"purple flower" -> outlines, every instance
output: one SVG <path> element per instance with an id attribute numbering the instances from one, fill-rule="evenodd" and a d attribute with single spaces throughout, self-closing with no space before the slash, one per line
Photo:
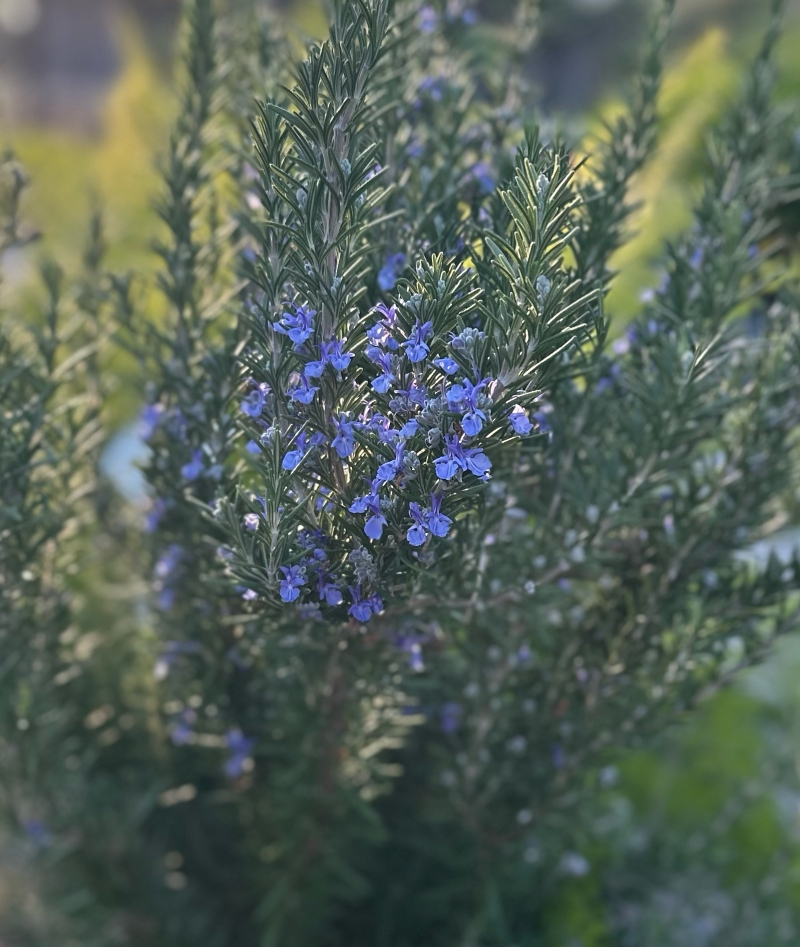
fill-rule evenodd
<path id="1" fill-rule="evenodd" d="M 409 513 L 415 524 L 407 531 L 407 540 L 413 546 L 417 547 L 421 546 L 425 543 L 427 536 L 426 530 L 427 526 L 426 518 L 418 503 L 412 501 L 409 505 Z"/>
<path id="2" fill-rule="evenodd" d="M 533 427 L 526 411 L 520 405 L 514 407 L 509 416 L 509 422 L 515 433 L 521 436 L 529 435 Z"/>
<path id="3" fill-rule="evenodd" d="M 261 384 L 252 390 L 241 403 L 240 406 L 243 413 L 252 418 L 257 418 L 261 416 L 265 403 L 266 396 L 270 390 L 266 384 Z"/>
<path id="4" fill-rule="evenodd" d="M 316 312 L 301 305 L 295 307 L 295 313 L 284 312 L 280 321 L 272 324 L 275 331 L 288 337 L 296 345 L 301 345 L 309 339 L 313 331 L 313 322 Z"/>
<path id="5" fill-rule="evenodd" d="M 246 588 L 242 593 L 242 599 L 245 601 L 254 601 L 258 599 L 258 595 L 253 589 Z"/>
<path id="6" fill-rule="evenodd" d="M 244 515 L 243 524 L 248 531 L 254 531 L 258 529 L 260 521 L 258 514 L 252 513 Z"/>
<path id="7" fill-rule="evenodd" d="M 193 451 L 192 460 L 181 468 L 181 473 L 184 478 L 190 482 L 196 480 L 204 472 L 203 455 L 201 450 Z"/>
<path id="8" fill-rule="evenodd" d="M 491 468 L 491 463 L 480 448 L 464 448 L 459 442 L 457 436 L 451 435 L 446 438 L 446 453 L 434 461 L 437 477 L 443 480 L 451 480 L 459 470 L 468 471 L 483 480 L 489 479 L 488 472 Z"/>
<path id="9" fill-rule="evenodd" d="M 378 284 L 381 290 L 385 292 L 389 292 L 395 287 L 398 275 L 398 271 L 402 269 L 405 264 L 405 255 L 401 253 L 397 253 L 389 256 L 378 274 Z"/>
<path id="10" fill-rule="evenodd" d="M 458 371 L 459 367 L 458 363 L 450 357 L 434 359 L 433 364 L 448 375 L 453 375 Z"/>
<path id="11" fill-rule="evenodd" d="M 339 420 L 333 419 L 333 423 L 337 433 L 332 442 L 333 447 L 342 459 L 349 457 L 355 449 L 355 439 L 353 423 L 347 420 L 342 416 Z"/>
<path id="12" fill-rule="evenodd" d="M 296 383 L 287 390 L 287 395 L 290 399 L 306 405 L 310 404 L 319 390 L 319 387 L 311 386 L 308 379 L 304 374 L 300 374 Z"/>
<path id="13" fill-rule="evenodd" d="M 407 356 L 412 363 L 417 363 L 424 360 L 428 356 L 430 349 L 425 340 L 432 334 L 433 324 L 430 320 L 424 324 L 417 321 L 408 340 L 401 344 L 406 351 Z"/>
<path id="14" fill-rule="evenodd" d="M 280 583 L 280 597 L 285 602 L 292 602 L 297 600 L 300 595 L 300 587 L 306 584 L 305 570 L 301 567 L 296 565 L 289 567 L 279 567 L 284 575 L 284 579 Z"/>
<path id="15" fill-rule="evenodd" d="M 400 441 L 395 445 L 395 457 L 393 460 L 386 462 L 379 467 L 376 476 L 377 480 L 383 482 L 391 482 L 404 472 L 404 465 L 405 447 L 404 442 Z"/>
<path id="16" fill-rule="evenodd" d="M 241 730 L 237 728 L 233 728 L 226 733 L 226 744 L 229 754 L 224 767 L 225 774 L 231 779 L 236 779 L 252 768 L 252 761 L 251 754 L 256 742 L 244 736 Z"/>
<path id="17" fill-rule="evenodd" d="M 381 539 L 383 527 L 388 523 L 381 508 L 380 496 L 375 491 L 369 495 L 356 498 L 349 508 L 349 512 L 356 514 L 370 513 L 370 518 L 366 521 L 364 532 L 370 539 L 377 540 Z"/>
<path id="18" fill-rule="evenodd" d="M 162 404 L 148 404 L 142 410 L 140 420 L 139 432 L 142 439 L 146 442 L 152 438 L 165 410 Z"/>

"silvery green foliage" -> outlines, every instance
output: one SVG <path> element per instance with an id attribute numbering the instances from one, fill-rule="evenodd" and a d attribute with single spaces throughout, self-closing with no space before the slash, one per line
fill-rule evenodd
<path id="1" fill-rule="evenodd" d="M 287 61 L 291 45 L 252 4 L 219 19 L 210 0 L 188 4 L 179 116 L 163 165 L 160 319 L 142 319 L 136 279 L 112 280 L 122 339 L 144 366 L 143 434 L 149 445 L 151 596 L 140 606 L 154 654 L 129 741 L 111 740 L 117 696 L 90 746 L 127 816 L 117 836 L 80 842 L 74 859 L 123 942 L 162 945 L 552 944 L 548 910 L 561 878 L 588 875 L 580 815 L 606 756 L 653 734 L 796 626 L 798 562 L 755 569 L 738 554 L 786 518 L 782 497 L 792 490 L 800 314 L 782 251 L 781 215 L 792 195 L 793 136 L 772 100 L 774 27 L 728 120 L 710 137 L 708 177 L 690 230 L 663 253 L 663 277 L 626 333 L 604 309 L 614 254 L 628 234 L 630 183 L 655 146 L 662 55 L 671 3 L 657 16 L 630 103 L 584 165 L 526 121 L 531 97 L 520 72 L 536 11 L 521 3 L 512 48 L 490 69 L 477 51 L 475 10 L 469 3 L 330 3 L 331 37 L 308 47 L 300 66 Z M 105 852 L 121 873 L 105 887 L 97 870 Z"/>

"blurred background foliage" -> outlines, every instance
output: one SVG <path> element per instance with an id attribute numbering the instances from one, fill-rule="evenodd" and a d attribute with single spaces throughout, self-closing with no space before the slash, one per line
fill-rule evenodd
<path id="1" fill-rule="evenodd" d="M 561 947 L 656 945 L 660 947 L 800 943 L 800 932 L 791 929 L 791 912 L 800 906 L 800 640 L 788 639 L 770 661 L 706 704 L 694 718 L 664 736 L 657 748 L 629 755 L 603 771 L 594 811 L 586 814 L 582 852 L 565 862 L 549 914 L 552 943 Z M 102 207 L 109 269 L 148 271 L 156 266 L 150 247 L 159 227 L 151 204 L 159 185 L 155 157 L 163 150 L 175 108 L 170 71 L 176 4 L 141 3 L 136 11 L 110 2 L 104 22 L 116 66 L 101 69 L 92 92 L 78 93 L 66 119 L 24 104 L 25 63 L 47 54 L 24 46 L 55 7 L 79 17 L 92 12 L 89 0 L 0 0 L 0 50 L 12 51 L 0 73 L 2 144 L 13 148 L 35 181 L 25 210 L 30 223 L 44 231 L 36 247 L 5 261 L 10 280 L 3 286 L 4 309 L 12 296 L 26 313 L 25 301 L 37 293 L 37 259 L 53 256 L 70 272 L 80 269 L 92 207 Z M 636 184 L 642 209 L 635 220 L 636 236 L 615 261 L 626 274 L 618 280 L 607 303 L 620 328 L 636 311 L 643 293 L 659 281 L 655 260 L 662 242 L 685 228 L 705 159 L 703 133 L 737 93 L 743 61 L 756 44 L 768 3 L 684 0 L 679 9 L 670 67 L 662 96 L 662 126 L 659 150 Z M 591 142 L 616 109 L 650 5 L 633 0 L 551 0 L 545 7 L 542 41 L 530 64 L 542 94 L 530 111 L 574 140 L 577 152 L 591 153 Z M 22 869 L 26 853 L 0 846 L 0 944 L 13 947 L 17 920 L 45 928 L 33 881 Z M 123 566 L 99 562 L 122 549 L 112 540 L 89 556 L 103 591 L 86 588 L 86 627 L 119 619 L 112 604 L 125 594 Z M 108 409 L 111 425 L 123 425 L 136 413 L 138 396 L 123 360 L 117 355 L 107 368 L 116 378 Z M 800 24 L 795 9 L 781 45 L 782 94 L 788 98 L 800 95 Z M 317 1 L 281 5 L 303 33 L 319 34 L 325 21 Z M 128 441 L 116 445 L 115 474 L 130 488 L 130 461 L 138 449 Z M 485 43 L 503 26 L 504 3 L 484 2 Z"/>

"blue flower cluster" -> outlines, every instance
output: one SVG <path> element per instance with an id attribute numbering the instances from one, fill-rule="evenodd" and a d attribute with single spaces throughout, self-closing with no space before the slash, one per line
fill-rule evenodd
<path id="1" fill-rule="evenodd" d="M 450 535 L 464 506 L 463 496 L 491 478 L 492 462 L 485 451 L 489 446 L 531 434 L 537 425 L 523 405 L 515 402 L 495 379 L 481 371 L 479 352 L 486 338 L 481 329 L 466 325 L 437 333 L 437 301 L 443 299 L 448 285 L 440 275 L 431 295 L 416 294 L 393 305 L 379 303 L 343 337 L 322 338 L 316 310 L 304 304 L 289 305 L 272 328 L 277 337 L 286 337 L 284 391 L 274 392 L 266 382 L 249 379 L 240 406 L 247 423 L 266 428 L 261 438 L 280 436 L 280 466 L 292 479 L 287 498 L 302 498 L 314 512 L 290 543 L 288 561 L 276 563 L 279 578 L 275 590 L 282 602 L 300 607 L 303 618 L 315 618 L 321 608 L 345 608 L 351 618 L 363 623 L 384 609 L 377 586 L 387 563 L 429 557 L 431 544 Z M 406 260 L 402 254 L 390 254 L 378 280 L 387 292 Z M 243 519 L 245 530 L 267 543 L 260 513 L 248 512 Z"/>

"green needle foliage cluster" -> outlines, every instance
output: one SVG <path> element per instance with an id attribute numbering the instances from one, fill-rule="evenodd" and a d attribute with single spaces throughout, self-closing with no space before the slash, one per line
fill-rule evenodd
<path id="1" fill-rule="evenodd" d="M 661 3 L 628 104 L 584 163 L 529 119 L 533 97 L 523 67 L 536 36 L 536 4 L 520 1 L 503 50 L 475 41 L 482 28 L 470 4 L 331 0 L 329 39 L 305 45 L 253 5 L 190 0 L 186 8 L 180 110 L 162 165 L 158 282 L 164 313 L 155 320 L 146 279 L 105 269 L 101 221 L 93 221 L 83 275 L 70 287 L 52 263 L 43 268 L 47 302 L 33 331 L 10 319 L 0 342 L 0 756 L 3 812 L 37 862 L 59 940 L 91 947 L 334 947 L 553 947 L 567 936 L 552 920 L 565 880 L 589 876 L 590 823 L 619 752 L 642 745 L 762 656 L 800 621 L 800 560 L 754 565 L 746 550 L 787 523 L 796 486 L 800 417 L 800 295 L 791 259 L 800 152 L 791 117 L 774 102 L 778 7 L 736 104 L 709 137 L 707 165 L 690 230 L 662 251 L 663 276 L 624 335 L 613 338 L 605 305 L 616 252 L 631 235 L 631 183 L 657 147 L 659 89 L 673 3 Z M 140 539 L 99 476 L 110 343 L 132 353 L 141 369 L 150 504 Z M 0 168 L 3 251 L 25 240 L 18 209 L 25 178 L 11 157 Z M 636 885 L 619 869 L 606 895 L 622 904 Z M 630 918 L 611 904 L 608 930 L 632 937 Z"/>

